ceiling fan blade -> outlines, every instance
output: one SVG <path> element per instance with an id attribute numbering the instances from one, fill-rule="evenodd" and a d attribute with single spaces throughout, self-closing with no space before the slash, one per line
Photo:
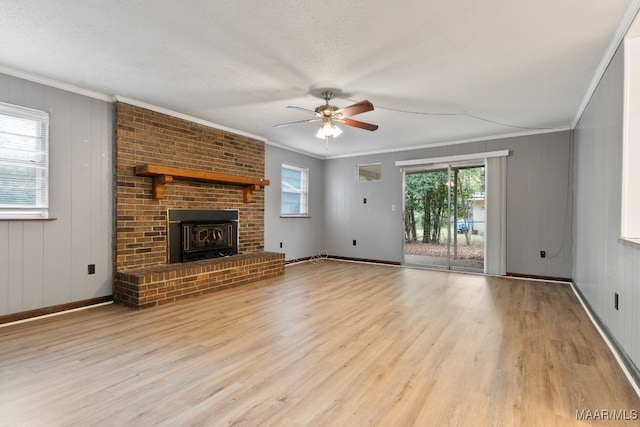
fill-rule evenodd
<path id="1" fill-rule="evenodd" d="M 374 131 L 378 129 L 378 125 L 371 124 L 360 121 L 344 118 L 337 121 L 345 125 L 359 128 L 371 131 Z"/>
<path id="2" fill-rule="evenodd" d="M 283 127 L 296 124 L 303 123 L 316 122 L 322 120 L 322 118 L 319 117 L 311 119 L 297 121 L 284 123 L 272 126 L 275 128 Z"/>
<path id="3" fill-rule="evenodd" d="M 298 110 L 306 113 L 318 116 L 318 114 L 316 111 L 307 109 L 302 107 L 294 106 L 287 106 L 287 108 Z"/>
<path id="4" fill-rule="evenodd" d="M 370 111 L 374 110 L 373 104 L 367 100 L 364 100 L 346 107 L 339 109 L 335 111 L 334 115 L 340 117 L 348 117 Z"/>

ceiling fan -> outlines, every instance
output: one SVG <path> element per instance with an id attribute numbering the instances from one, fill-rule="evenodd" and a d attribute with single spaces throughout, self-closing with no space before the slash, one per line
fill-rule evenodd
<path id="1" fill-rule="evenodd" d="M 339 108 L 329 104 L 334 95 L 332 91 L 322 91 L 322 96 L 326 103 L 313 110 L 295 106 L 288 106 L 287 108 L 295 109 L 315 116 L 314 118 L 275 125 L 274 127 L 278 128 L 300 123 L 317 122 L 322 121 L 321 126 L 315 136 L 325 140 L 328 146 L 329 137 L 336 137 L 342 133 L 341 129 L 337 127 L 336 123 L 338 123 L 371 131 L 378 129 L 377 125 L 371 124 L 356 120 L 350 119 L 349 117 L 366 112 L 374 110 L 373 104 L 367 100 L 361 101 L 343 108 Z"/>

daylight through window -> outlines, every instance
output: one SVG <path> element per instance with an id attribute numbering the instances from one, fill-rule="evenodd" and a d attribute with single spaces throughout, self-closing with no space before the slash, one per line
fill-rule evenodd
<path id="1" fill-rule="evenodd" d="M 48 139 L 49 117 L 48 113 L 23 107 L 0 103 L 0 219 L 5 218 L 25 219 L 32 218 L 48 218 Z"/>
<path id="2" fill-rule="evenodd" d="M 282 169 L 281 211 L 281 216 L 308 216 L 308 169 L 290 165 L 283 164 Z"/>

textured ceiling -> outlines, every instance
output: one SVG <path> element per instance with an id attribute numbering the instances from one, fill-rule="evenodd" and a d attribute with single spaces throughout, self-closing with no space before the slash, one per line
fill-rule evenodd
<path id="1" fill-rule="evenodd" d="M 160 107 L 261 137 L 269 142 L 321 157 L 334 157 L 521 133 L 571 128 L 602 62 L 624 18 L 638 8 L 635 0 L 503 0 L 471 1 L 429 0 L 392 2 L 384 0 L 309 1 L 103 0 L 14 1 L 0 0 L 0 70 L 36 77 Z M 322 88 L 336 88 L 341 97 L 331 102 L 339 108 L 368 98 L 377 108 L 353 118 L 381 126 L 374 132 L 342 126 L 344 133 L 325 147 L 324 141 L 315 138 L 316 122 L 275 129 L 276 124 L 310 118 L 304 112 L 285 108 L 290 105 L 313 109 L 324 102 L 318 96 Z"/>

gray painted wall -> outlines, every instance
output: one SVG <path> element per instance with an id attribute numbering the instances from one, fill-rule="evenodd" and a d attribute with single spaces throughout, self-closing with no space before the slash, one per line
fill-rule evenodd
<path id="1" fill-rule="evenodd" d="M 402 260 L 403 229 L 402 216 L 402 171 L 395 166 L 394 155 L 381 154 L 337 159 L 325 160 L 325 193 L 324 197 L 326 248 L 330 255 L 353 258 L 398 262 Z M 356 170 L 357 164 L 382 163 L 382 179 L 378 181 L 356 182 Z M 356 247 L 352 244 L 356 239 Z M 366 205 L 363 198 L 367 199 Z"/>
<path id="2" fill-rule="evenodd" d="M 563 277 L 570 277 L 572 272 L 571 156 L 571 132 L 560 132 L 455 145 L 339 159 L 321 160 L 272 146 L 266 145 L 266 178 L 272 182 L 265 190 L 265 250 L 285 252 L 287 260 L 309 257 L 324 251 L 336 256 L 400 262 L 402 258 L 402 174 L 394 161 L 508 149 L 513 153 L 508 159 L 507 222 L 507 271 L 514 273 Z M 13 77 L 0 75 L 0 101 L 51 111 L 51 215 L 59 219 L 51 222 L 0 221 L 0 315 L 112 294 L 112 108 L 110 103 L 71 93 Z M 310 172 L 310 218 L 280 218 L 280 167 L 283 162 L 308 167 Z M 383 162 L 382 180 L 374 182 L 355 182 L 356 164 Z M 87 275 L 86 268 L 90 262 L 97 265 L 96 275 Z M 546 250 L 550 256 L 544 259 L 539 258 L 539 250 Z"/>
<path id="3" fill-rule="evenodd" d="M 575 130 L 575 206 L 574 227 L 575 243 L 573 276 L 574 280 L 594 310 L 637 366 L 640 365 L 640 268 L 640 247 L 627 245 L 620 241 L 621 205 L 624 69 L 624 52 L 619 48 L 585 110 Z M 620 297 L 618 312 L 614 308 L 614 295 L 617 291 Z"/>
<path id="4" fill-rule="evenodd" d="M 571 157 L 572 133 L 566 131 L 398 152 L 329 160 L 325 160 L 325 245 L 331 255 L 397 262 L 401 262 L 403 233 L 402 218 L 402 172 L 394 165 L 397 161 L 493 151 L 508 149 L 511 153 L 507 161 L 507 271 L 512 273 L 570 278 L 572 271 L 572 244 Z M 383 162 L 382 180 L 377 182 L 355 182 L 356 164 Z M 540 249 L 547 251 L 547 258 L 539 258 Z M 355 238 L 357 246 L 351 245 Z M 366 196 L 367 204 L 362 203 Z"/>
<path id="5" fill-rule="evenodd" d="M 0 315 L 8 314 L 109 295 L 112 291 L 112 107 L 110 103 L 71 93 L 6 75 L 0 73 L 0 101 L 38 109 L 50 112 L 50 216 L 58 219 L 54 221 L 0 221 Z M 91 263 L 96 264 L 96 275 L 88 275 L 86 266 Z"/>
<path id="6" fill-rule="evenodd" d="M 265 178 L 270 180 L 270 185 L 265 187 L 265 251 L 284 252 L 286 261 L 310 257 L 316 255 L 325 248 L 324 241 L 324 222 L 323 199 L 324 187 L 323 183 L 324 171 L 324 166 L 321 160 L 269 145 L 265 145 Z M 309 168 L 309 218 L 280 218 L 281 184 L 281 167 L 283 163 Z"/>

